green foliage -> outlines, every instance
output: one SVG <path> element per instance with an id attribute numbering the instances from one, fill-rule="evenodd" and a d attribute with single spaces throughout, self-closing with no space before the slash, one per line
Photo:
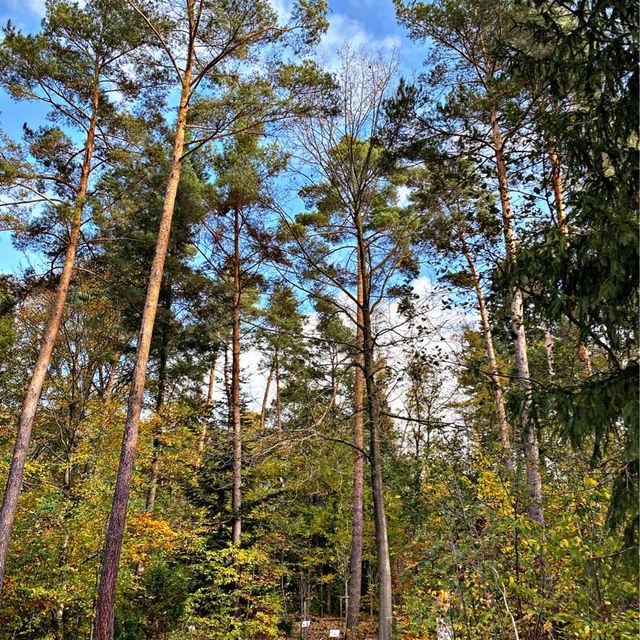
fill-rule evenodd
<path id="1" fill-rule="evenodd" d="M 373 329 L 375 380 L 382 414 L 379 429 L 398 637 L 425 640 L 449 629 L 465 640 L 520 638 L 528 640 L 631 640 L 637 631 L 638 448 L 637 267 L 637 45 L 635 17 L 628 3 L 473 2 L 469 0 L 395 1 L 400 21 L 426 50 L 428 66 L 413 86 L 403 81 L 391 101 L 395 64 L 361 52 L 342 55 L 347 68 L 335 76 L 306 56 L 327 28 L 325 0 L 298 0 L 285 20 L 268 1 L 205 1 L 199 16 L 176 5 L 149 0 L 140 4 L 171 51 L 185 51 L 185 24 L 200 26 L 186 142 L 158 308 L 117 587 L 116 639 L 281 640 L 298 636 L 300 615 L 337 618 L 348 586 L 352 523 L 356 258 L 362 248 Z M 14 100 L 42 100 L 52 112 L 48 121 L 26 124 L 21 141 L 0 139 L 1 219 L 17 243 L 52 262 L 51 273 L 0 278 L 0 478 L 7 475 L 23 396 L 46 324 L 75 198 L 92 91 L 99 89 L 98 136 L 78 263 L 36 419 L 0 606 L 0 640 L 73 640 L 89 636 L 139 325 L 172 158 L 165 99 L 173 98 L 181 74 L 128 1 L 94 0 L 79 4 L 54 0 L 38 33 L 26 36 L 9 24 L 0 47 L 0 85 Z M 530 520 L 520 415 L 524 403 L 507 322 L 510 289 L 522 287 L 546 520 L 544 531 Z M 242 403 L 242 543 L 231 544 L 232 437 L 229 428 L 229 351 L 235 230 L 240 252 Z M 467 296 L 476 288 L 485 294 L 511 432 L 514 472 L 504 470 L 485 342 Z M 518 242 L 516 265 L 505 265 L 491 131 L 493 117 L 501 125 Z M 364 483 L 363 619 L 378 606 L 371 486 Z M 548 167 L 550 151 L 559 153 L 569 234 L 559 227 Z M 433 299 L 411 287 L 418 274 L 435 283 Z M 293 215 L 288 190 L 299 194 L 305 210 Z M 146 502 L 152 474 L 158 485 L 153 511 Z M 361 120 L 342 106 L 368 103 Z M 273 377 L 268 394 L 255 380 Z M 213 364 L 213 396 L 205 393 Z M 296 136 L 304 149 L 288 148 Z M 371 455 L 365 444 L 366 477 Z"/>

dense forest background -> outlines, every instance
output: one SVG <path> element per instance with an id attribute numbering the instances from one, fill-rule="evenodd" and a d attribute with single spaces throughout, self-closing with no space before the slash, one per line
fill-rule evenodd
<path id="1" fill-rule="evenodd" d="M 333 15 L 325 1 L 203 0 L 48 0 L 42 26 L 31 34 L 8 23 L 0 43 L 0 84 L 5 95 L 25 109 L 25 127 L 0 136 L 0 223 L 6 262 L 17 266 L 0 276 L 0 476 L 4 493 L 0 522 L 0 639 L 266 639 L 327 637 L 331 627 L 354 639 L 633 639 L 638 634 L 638 9 L 623 0 L 395 0 L 396 19 L 422 60 L 414 66 L 393 50 L 346 42 L 330 58 L 318 52 Z"/>

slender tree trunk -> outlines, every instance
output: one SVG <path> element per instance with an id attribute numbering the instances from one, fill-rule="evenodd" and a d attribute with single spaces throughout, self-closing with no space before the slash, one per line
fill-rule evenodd
<path id="1" fill-rule="evenodd" d="M 267 409 L 268 403 L 269 393 L 274 373 L 275 365 L 273 360 L 269 370 L 261 407 L 260 424 L 260 431 L 263 432 L 265 427 Z"/>
<path id="2" fill-rule="evenodd" d="M 511 290 L 511 330 L 519 382 L 523 395 L 521 414 L 521 422 L 524 445 L 526 477 L 529 500 L 529 516 L 544 528 L 542 481 L 539 466 L 539 446 L 536 426 L 532 416 L 532 387 L 529 369 L 526 334 L 524 324 L 524 310 L 522 290 L 516 286 Z M 506 161 L 504 155 L 502 134 L 499 125 L 496 112 L 492 108 L 491 115 L 491 122 L 500 195 L 507 262 L 514 266 L 516 259 L 516 242 L 511 205 Z"/>
<path id="3" fill-rule="evenodd" d="M 485 345 L 485 351 L 488 361 L 490 373 L 489 373 L 498 423 L 499 432 L 502 448 L 502 458 L 505 469 L 509 472 L 513 472 L 514 468 L 513 458 L 511 453 L 510 428 L 507 418 L 502 385 L 500 379 L 488 311 L 474 259 L 468 246 L 463 228 L 459 223 L 457 229 L 462 246 L 463 253 L 467 261 L 474 285 L 477 299 Z"/>
<path id="4" fill-rule="evenodd" d="M 556 150 L 552 149 L 549 153 L 551 168 L 551 178 L 554 195 L 557 225 L 559 230 L 567 241 L 569 237 L 569 229 L 566 217 L 564 198 L 564 183 L 562 175 L 559 157 Z"/>
<path id="5" fill-rule="evenodd" d="M 232 378 L 231 385 L 232 407 L 231 411 L 233 435 L 233 475 L 232 508 L 233 515 L 232 528 L 232 541 L 234 545 L 240 545 L 242 524 L 241 514 L 242 498 L 242 441 L 240 395 L 240 301 L 241 297 L 240 280 L 240 226 L 239 211 L 237 206 L 234 210 L 234 244 L 233 267 L 232 350 Z"/>
<path id="6" fill-rule="evenodd" d="M 231 387 L 230 372 L 229 359 L 228 346 L 229 345 L 225 344 L 224 355 L 224 369 L 223 374 L 225 390 L 225 394 L 227 402 L 228 414 L 229 425 L 231 425 L 231 409 L 232 405 L 231 398 Z"/>
<path id="7" fill-rule="evenodd" d="M 357 289 L 357 320 L 355 345 L 356 351 L 354 375 L 354 443 L 356 450 L 353 472 L 352 533 L 346 622 L 347 626 L 347 632 L 353 640 L 357 640 L 358 632 L 357 630 L 361 603 L 363 537 L 364 466 L 364 370 L 362 318 L 363 289 L 362 282 L 362 275 L 359 271 Z"/>
<path id="8" fill-rule="evenodd" d="M 559 156 L 557 151 L 554 147 L 549 153 L 551 168 L 551 178 L 554 196 L 557 224 L 567 247 L 569 244 L 569 238 L 570 234 L 566 214 L 564 200 L 564 183 Z M 592 372 L 590 352 L 588 347 L 584 343 L 580 342 L 578 348 L 578 358 L 582 365 L 585 373 L 589 376 Z"/>
<path id="9" fill-rule="evenodd" d="M 109 405 L 112 399 L 116 376 L 117 371 L 117 367 L 121 354 L 119 350 L 114 354 L 109 372 L 104 398 L 104 404 Z"/>
<path id="10" fill-rule="evenodd" d="M 198 451 L 201 457 L 205 449 L 208 430 L 208 421 L 213 404 L 213 400 L 215 383 L 215 373 L 217 358 L 217 351 L 214 351 L 211 357 L 211 361 L 207 394 L 206 405 L 208 409 L 206 417 L 203 421 L 202 428 L 198 444 Z"/>
<path id="11" fill-rule="evenodd" d="M 370 437 L 370 459 L 372 482 L 375 526 L 375 539 L 377 552 L 379 588 L 378 619 L 378 640 L 391 640 L 393 621 L 391 573 L 385 506 L 380 443 L 380 418 L 378 393 L 375 378 L 374 348 L 372 332 L 370 301 L 370 286 L 367 265 L 367 255 L 363 230 L 360 216 L 356 214 L 356 221 L 358 252 L 358 267 L 362 280 L 362 306 L 363 358 Z"/>
<path id="12" fill-rule="evenodd" d="M 103 556 L 102 569 L 97 601 L 95 623 L 95 640 L 112 640 L 114 627 L 115 591 L 131 481 L 134 465 L 149 354 L 164 266 L 168 248 L 176 195 L 180 178 L 190 90 L 193 51 L 189 51 L 187 65 L 184 73 L 181 96 L 176 126 L 170 173 L 167 184 L 154 257 L 149 278 L 147 294 L 142 319 L 129 399 L 119 466 Z"/>
<path id="13" fill-rule="evenodd" d="M 278 434 L 282 434 L 282 416 L 281 409 L 280 386 L 281 379 L 280 372 L 279 351 L 279 347 L 276 346 L 274 357 L 274 368 L 276 388 L 275 406 L 276 414 L 276 425 Z"/>
<path id="14" fill-rule="evenodd" d="M 13 452 L 0 515 L 0 594 L 2 589 L 9 540 L 15 517 L 19 495 L 21 490 L 28 449 L 35 416 L 63 316 L 65 304 L 74 270 L 75 259 L 80 239 L 84 203 L 86 199 L 94 149 L 99 102 L 99 81 L 97 70 L 93 88 L 91 114 L 88 126 L 83 160 L 70 230 L 69 238 L 62 270 L 36 362 L 26 392 L 20 417 L 16 441 Z"/>
<path id="15" fill-rule="evenodd" d="M 549 328 L 545 325 L 543 328 L 545 349 L 546 354 L 547 370 L 550 379 L 554 378 L 555 374 L 554 340 L 553 336 Z"/>
<path id="16" fill-rule="evenodd" d="M 211 358 L 211 361 L 207 393 L 206 405 L 210 408 L 213 404 L 213 400 L 215 388 L 215 374 L 217 359 L 217 351 L 213 351 Z"/>

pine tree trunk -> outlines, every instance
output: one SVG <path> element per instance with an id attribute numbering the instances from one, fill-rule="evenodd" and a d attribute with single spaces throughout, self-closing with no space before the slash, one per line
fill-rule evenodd
<path id="1" fill-rule="evenodd" d="M 21 490 L 29 444 L 35 416 L 63 316 L 65 304 L 74 270 L 75 259 L 79 245 L 84 203 L 86 199 L 94 149 L 99 102 L 99 81 L 97 73 L 93 89 L 91 114 L 88 126 L 83 160 L 67 247 L 62 270 L 36 362 L 26 392 L 20 417 L 16 441 L 13 452 L 0 515 L 0 594 L 2 589 L 9 540 L 15 517 L 19 495 Z"/>
<path id="2" fill-rule="evenodd" d="M 264 432 L 268 402 L 269 394 L 270 389 L 274 373 L 275 364 L 272 360 L 269 371 L 266 384 L 261 407 L 260 424 L 260 431 Z"/>
<path id="3" fill-rule="evenodd" d="M 354 445 L 357 449 L 355 456 L 353 472 L 352 531 L 346 625 L 347 629 L 347 636 L 355 640 L 359 637 L 357 631 L 361 602 L 363 535 L 364 468 L 365 461 L 363 452 L 364 448 L 364 371 L 362 317 L 363 289 L 362 284 L 362 274 L 358 272 L 357 299 L 358 303 L 355 347 L 356 351 L 354 375 Z"/>
<path id="4" fill-rule="evenodd" d="M 564 200 L 564 182 L 562 174 L 559 156 L 556 149 L 552 149 L 549 153 L 551 168 L 551 178 L 554 195 L 557 222 L 558 228 L 565 240 L 566 246 L 569 246 L 569 228 L 566 216 Z M 582 365 L 587 376 L 591 375 L 592 371 L 590 352 L 588 348 L 584 343 L 580 342 L 578 349 L 578 358 Z"/>
<path id="5" fill-rule="evenodd" d="M 551 178 L 554 195 L 557 225 L 559 230 L 566 240 L 569 238 L 569 230 L 566 218 L 564 199 L 564 183 L 561 171 L 560 163 L 558 154 L 556 150 L 552 149 L 549 154 L 551 166 Z"/>
<path id="6" fill-rule="evenodd" d="M 472 278 L 477 299 L 485 345 L 485 351 L 489 366 L 489 373 L 498 423 L 499 435 L 501 440 L 503 465 L 508 472 L 513 472 L 514 468 L 513 458 L 511 453 L 510 428 L 507 418 L 503 390 L 499 374 L 492 333 L 489 320 L 488 310 L 473 257 L 467 244 L 463 228 L 458 223 L 457 230 L 462 246 L 463 253 L 467 261 Z"/>
<path id="7" fill-rule="evenodd" d="M 233 445 L 233 474 L 232 507 L 233 516 L 232 527 L 232 542 L 236 545 L 240 544 L 242 524 L 241 516 L 242 496 L 242 441 L 240 395 L 240 257 L 240 228 L 239 211 L 237 206 L 234 211 L 234 240 L 233 273 L 232 341 L 232 370 L 231 391 L 232 407 L 231 411 L 233 435 L 232 439 Z"/>
<path id="8" fill-rule="evenodd" d="M 539 466 L 539 446 L 536 426 L 532 416 L 532 387 L 529 369 L 526 334 L 524 324 L 524 314 L 523 295 L 521 289 L 516 286 L 511 290 L 511 329 L 519 384 L 523 394 L 521 413 L 521 422 L 524 446 L 526 478 L 529 501 L 529 516 L 544 528 L 542 481 Z M 503 140 L 495 110 L 491 110 L 491 123 L 502 213 L 507 263 L 511 266 L 515 265 L 516 257 L 516 243 L 511 206 L 506 164 L 503 147 Z"/>
<path id="9" fill-rule="evenodd" d="M 114 628 L 115 591 L 128 502 L 134 465 L 150 347 L 167 252 L 177 191 L 180 178 L 190 90 L 192 55 L 190 51 L 183 79 L 181 96 L 178 112 L 170 172 L 167 184 L 154 257 L 150 273 L 128 403 L 128 407 L 116 484 L 106 537 L 95 617 L 95 640 L 112 640 Z"/>
<path id="10" fill-rule="evenodd" d="M 391 640 L 393 621 L 391 571 L 385 508 L 381 453 L 379 434 L 380 426 L 380 415 L 375 377 L 374 348 L 372 330 L 370 303 L 370 283 L 367 268 L 367 254 L 361 219 L 356 215 L 356 221 L 358 252 L 358 268 L 362 278 L 362 287 L 363 299 L 361 307 L 362 311 L 363 349 L 364 370 L 370 437 L 370 459 L 373 495 L 375 530 L 375 536 L 378 564 L 379 593 L 378 612 L 378 640 Z"/>

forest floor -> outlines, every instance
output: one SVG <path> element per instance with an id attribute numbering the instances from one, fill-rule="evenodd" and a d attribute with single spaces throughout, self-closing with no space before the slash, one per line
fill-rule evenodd
<path id="1" fill-rule="evenodd" d="M 330 629 L 340 629 L 340 638 L 344 638 L 344 621 L 339 618 L 321 618 L 311 617 L 311 625 L 306 636 L 302 635 L 302 629 L 297 628 L 290 637 L 290 640 L 325 640 L 329 638 Z M 361 620 L 358 640 L 375 640 L 377 627 L 375 619 L 366 617 Z"/>

